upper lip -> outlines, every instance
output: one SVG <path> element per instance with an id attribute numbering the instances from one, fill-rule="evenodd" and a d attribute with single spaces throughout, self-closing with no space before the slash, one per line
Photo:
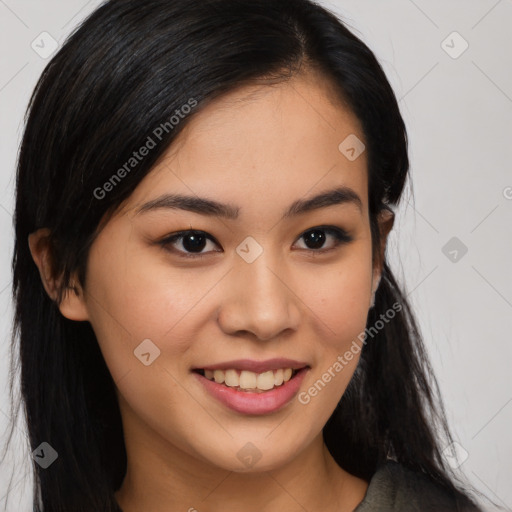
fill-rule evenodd
<path id="1" fill-rule="evenodd" d="M 246 359 L 240 359 L 199 367 L 193 368 L 193 370 L 221 370 L 236 369 L 250 371 L 256 373 L 261 373 L 266 371 L 289 368 L 294 369 L 300 369 L 304 367 L 309 366 L 307 362 L 302 362 L 285 358 L 275 358 L 261 361 Z"/>

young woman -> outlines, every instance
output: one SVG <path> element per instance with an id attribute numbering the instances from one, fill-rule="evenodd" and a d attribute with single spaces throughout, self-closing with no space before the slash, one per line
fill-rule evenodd
<path id="1" fill-rule="evenodd" d="M 408 173 L 407 136 L 394 93 L 372 52 L 332 14 L 309 0 L 110 0 L 93 13 L 67 41 L 46 68 L 31 99 L 18 163 L 14 255 L 15 341 L 12 358 L 20 357 L 22 393 L 31 444 L 35 479 L 34 511 L 54 512 L 275 511 L 461 511 L 480 510 L 446 467 L 441 451 L 452 442 L 440 398 L 413 315 L 387 263 L 386 242 Z"/>

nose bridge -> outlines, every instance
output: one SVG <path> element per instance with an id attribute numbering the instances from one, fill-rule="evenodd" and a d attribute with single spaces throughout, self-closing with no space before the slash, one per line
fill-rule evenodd
<path id="1" fill-rule="evenodd" d="M 223 302 L 219 316 L 219 320 L 223 329 L 232 334 L 238 331 L 250 331 L 263 340 L 278 336 L 281 331 L 290 328 L 295 329 L 299 323 L 300 313 L 296 296 L 292 293 L 290 284 L 286 284 L 287 274 L 285 267 L 271 250 L 263 250 L 256 259 L 249 263 L 243 256 L 235 258 L 234 268 L 230 275 L 228 298 Z"/>

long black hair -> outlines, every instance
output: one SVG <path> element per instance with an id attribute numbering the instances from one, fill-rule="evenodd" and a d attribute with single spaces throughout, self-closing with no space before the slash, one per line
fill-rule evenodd
<path id="1" fill-rule="evenodd" d="M 18 363 L 20 367 L 21 395 L 32 451 L 47 441 L 61 456 L 46 470 L 32 460 L 34 479 L 34 511 L 55 512 L 120 511 L 113 493 L 120 487 L 126 470 L 126 456 L 121 419 L 113 382 L 89 322 L 68 321 L 57 307 L 75 271 L 81 285 L 85 286 L 88 252 L 102 224 L 121 206 L 193 116 L 216 98 L 243 85 L 281 83 L 308 69 L 318 71 L 320 79 L 332 82 L 341 99 L 363 124 L 368 162 L 369 209 L 374 259 L 380 243 L 377 216 L 382 209 L 398 205 L 405 186 L 409 167 L 406 130 L 395 95 L 372 51 L 332 13 L 311 0 L 111 0 L 101 5 L 68 38 L 46 67 L 30 99 L 17 165 L 13 270 L 14 327 L 11 349 L 11 391 Z M 458 488 L 444 461 L 441 442 L 452 442 L 439 392 L 415 321 L 406 299 L 385 260 L 374 307 L 368 312 L 368 328 L 396 303 L 401 305 L 392 321 L 386 323 L 364 347 L 352 380 L 323 432 L 326 444 L 337 463 L 350 473 L 368 480 L 389 457 L 416 471 L 425 473 L 460 499 L 460 504 L 470 502 L 469 491 Z M 58 299 L 52 300 L 45 291 L 27 243 L 28 234 L 47 227 L 53 274 L 60 284 Z M 113 176 L 150 137 L 157 146 L 115 181 Z M 18 409 L 13 403 L 13 418 Z"/>

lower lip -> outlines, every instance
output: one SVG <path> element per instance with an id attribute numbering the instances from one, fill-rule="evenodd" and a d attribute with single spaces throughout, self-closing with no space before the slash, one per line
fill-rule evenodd
<path id="1" fill-rule="evenodd" d="M 276 412 L 292 400 L 299 390 L 302 382 L 309 368 L 305 367 L 298 371 L 289 381 L 274 389 L 261 393 L 238 391 L 234 389 L 210 380 L 196 372 L 193 372 L 207 391 L 227 407 L 237 412 L 245 414 L 261 415 Z"/>

